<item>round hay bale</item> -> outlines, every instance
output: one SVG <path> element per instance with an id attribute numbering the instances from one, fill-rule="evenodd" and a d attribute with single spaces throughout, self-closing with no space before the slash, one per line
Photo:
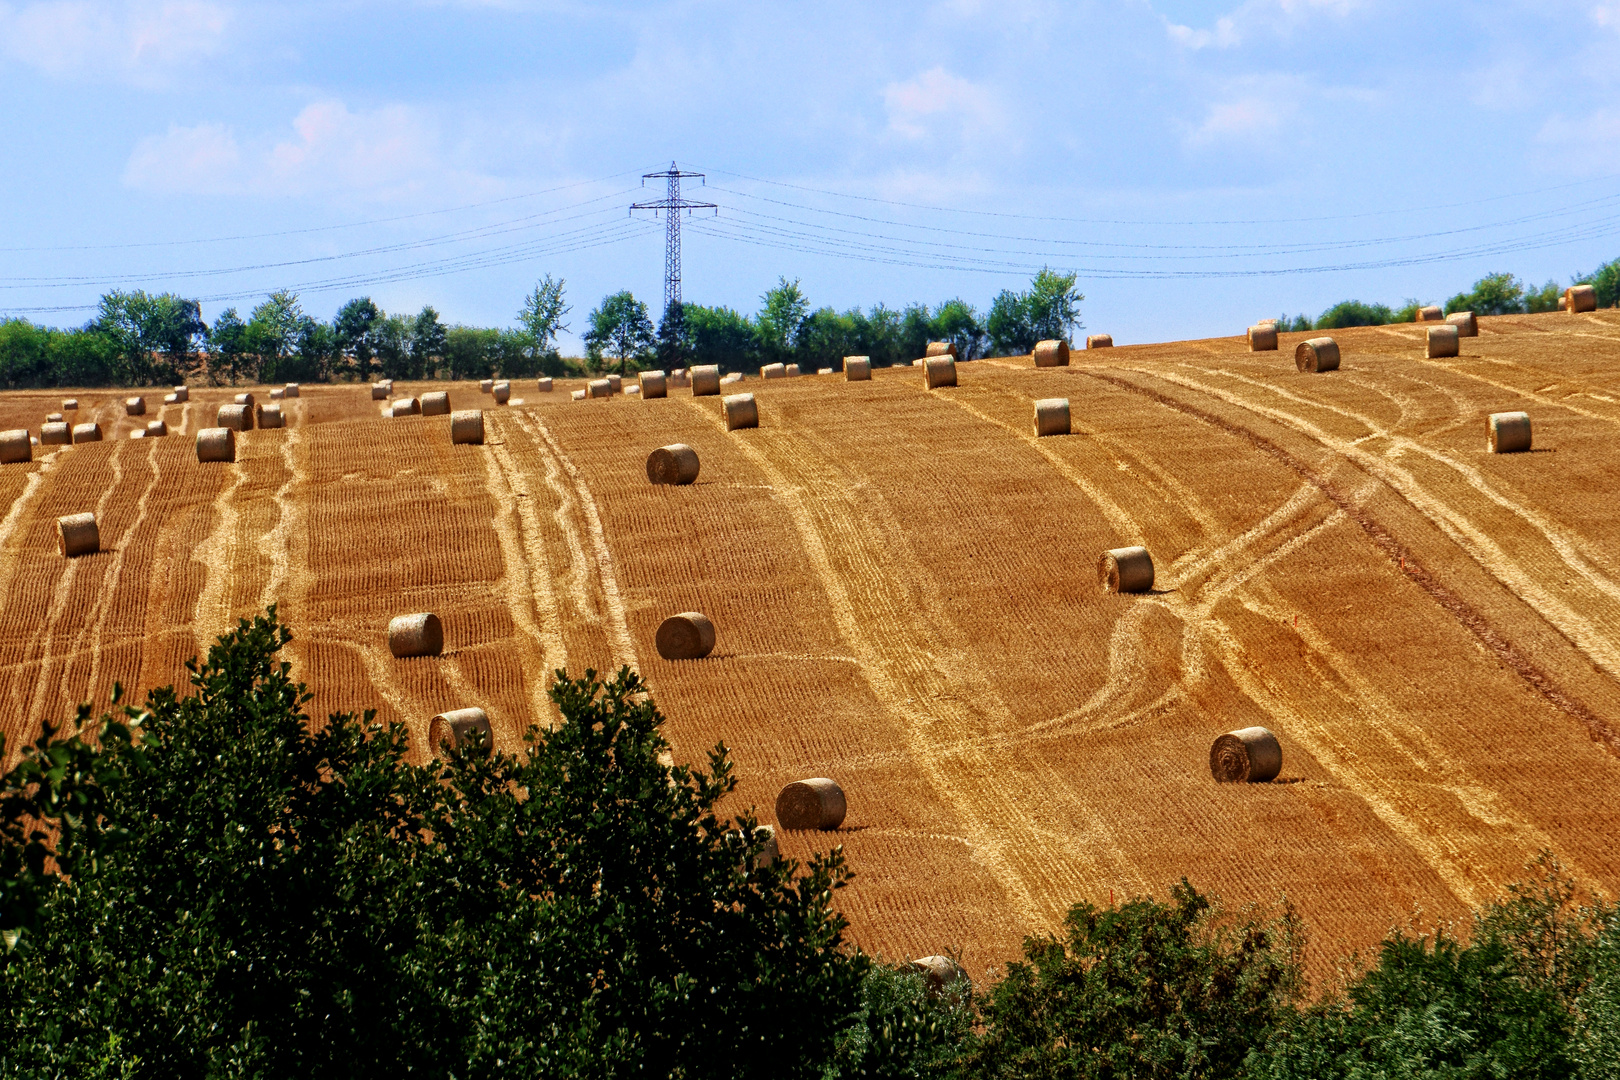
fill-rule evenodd
<path id="1" fill-rule="evenodd" d="M 1581 313 L 1595 311 L 1597 307 L 1597 300 L 1594 287 L 1589 284 L 1570 286 L 1566 293 L 1567 299 L 1567 310 L 1572 313 Z"/>
<path id="2" fill-rule="evenodd" d="M 646 470 L 649 481 L 654 484 L 684 485 L 693 483 L 699 474 L 700 462 L 695 450 L 685 444 L 671 444 L 655 449 L 649 456 L 646 463 Z"/>
<path id="3" fill-rule="evenodd" d="M 130 432 L 128 437 L 133 440 L 136 439 L 141 439 L 145 437 L 146 433 L 144 429 L 138 429 Z"/>
<path id="4" fill-rule="evenodd" d="M 127 416 L 137 416 L 144 415 L 146 411 L 146 405 L 144 397 L 140 396 L 135 396 L 126 399 L 124 403 Z"/>
<path id="5" fill-rule="evenodd" d="M 668 381 L 668 385 L 673 388 L 681 388 L 690 387 L 691 383 L 690 376 L 690 372 L 684 368 L 677 368 L 670 371 Z"/>
<path id="6" fill-rule="evenodd" d="M 380 381 L 391 396 L 394 384 L 394 381 L 390 378 L 385 378 Z"/>
<path id="7" fill-rule="evenodd" d="M 871 362 L 869 357 L 865 356 L 844 358 L 844 371 L 847 381 L 871 381 Z"/>
<path id="8" fill-rule="evenodd" d="M 1478 337 L 1477 319 L 1472 311 L 1463 311 L 1450 314 L 1445 319 L 1446 323 L 1456 326 L 1460 337 Z"/>
<path id="9" fill-rule="evenodd" d="M 774 825 L 758 825 L 754 831 L 755 841 L 761 844 L 760 850 L 752 858 L 751 865 L 745 862 L 744 869 L 761 868 L 768 868 L 775 865 L 780 858 L 780 849 Z"/>
<path id="10" fill-rule="evenodd" d="M 1459 355 L 1459 328 L 1451 323 L 1429 327 L 1427 331 L 1425 354 L 1427 358 L 1454 357 Z"/>
<path id="11" fill-rule="evenodd" d="M 1249 327 L 1246 335 L 1250 352 L 1269 351 L 1276 351 L 1278 347 L 1278 334 L 1274 325 L 1258 325 Z"/>
<path id="12" fill-rule="evenodd" d="M 1340 350 L 1333 338 L 1327 337 L 1311 338 L 1299 344 L 1295 349 L 1296 367 L 1301 372 L 1318 373 L 1336 370 L 1340 362 Z"/>
<path id="13" fill-rule="evenodd" d="M 942 341 L 928 342 L 923 358 L 948 356 L 955 359 L 959 355 L 955 343 Z"/>
<path id="14" fill-rule="evenodd" d="M 537 392 L 548 393 L 553 392 L 553 378 L 548 376 L 537 377 Z"/>
<path id="15" fill-rule="evenodd" d="M 99 441 L 103 441 L 103 435 L 99 424 L 93 423 L 78 424 L 72 428 L 72 442 L 76 444 Z"/>
<path id="16" fill-rule="evenodd" d="M 29 432 L 25 429 L 16 429 L 0 432 L 0 464 L 31 462 L 32 458 L 32 441 Z"/>
<path id="17" fill-rule="evenodd" d="M 1061 367 L 1070 365 L 1070 347 L 1066 340 L 1042 340 L 1036 344 L 1032 354 L 1034 367 Z"/>
<path id="18" fill-rule="evenodd" d="M 829 375 L 834 373 L 834 369 L 830 367 L 817 368 L 817 375 Z"/>
<path id="19" fill-rule="evenodd" d="M 251 408 L 257 403 L 253 392 L 243 392 L 235 395 L 234 399 L 234 404 L 247 406 Z"/>
<path id="20" fill-rule="evenodd" d="M 930 956 L 913 960 L 907 965 L 907 969 L 923 977 L 925 990 L 931 995 L 936 996 L 948 989 L 960 985 L 965 990 L 971 990 L 971 981 L 966 973 L 956 961 L 947 956 Z"/>
<path id="21" fill-rule="evenodd" d="M 172 393 L 176 403 L 185 403 L 189 401 L 189 388 L 184 385 L 176 385 L 173 389 Z"/>
<path id="22" fill-rule="evenodd" d="M 1427 305 L 1417 309 L 1414 321 L 1420 322 L 1443 321 L 1443 313 L 1441 307 L 1437 305 Z"/>
<path id="23" fill-rule="evenodd" d="M 700 365 L 690 368 L 690 379 L 693 396 L 710 396 L 719 394 L 721 374 L 718 365 Z"/>
<path id="24" fill-rule="evenodd" d="M 228 427 L 201 428 L 196 437 L 196 454 L 199 462 L 235 462 L 235 429 Z"/>
<path id="25" fill-rule="evenodd" d="M 1278 323 L 1278 319 L 1269 317 L 1258 320 L 1257 319 L 1254 325 L 1259 326 L 1268 326 L 1276 328 Z"/>
<path id="26" fill-rule="evenodd" d="M 395 658 L 403 658 L 441 655 L 443 647 L 443 631 L 441 621 L 435 613 L 427 612 L 396 616 L 390 622 L 388 628 L 388 642 L 390 651 Z"/>
<path id="27" fill-rule="evenodd" d="M 422 394 L 420 400 L 420 413 L 424 416 L 450 415 L 451 410 L 447 391 L 434 391 Z"/>
<path id="28" fill-rule="evenodd" d="M 1100 585 L 1106 593 L 1143 593 L 1151 590 L 1154 579 L 1154 567 L 1150 553 L 1142 545 L 1106 551 L 1100 559 L 1098 572 Z"/>
<path id="29" fill-rule="evenodd" d="M 493 751 L 493 734 L 485 709 L 474 707 L 445 711 L 431 718 L 429 726 L 429 737 L 430 751 L 437 757 L 446 745 L 458 749 L 473 742 L 475 734 L 482 736 L 481 751 L 483 756 L 490 756 Z"/>
<path id="30" fill-rule="evenodd" d="M 621 394 L 623 387 L 623 379 L 622 375 L 616 374 L 607 374 L 605 377 L 610 385 L 612 393 L 615 395 Z"/>
<path id="31" fill-rule="evenodd" d="M 606 379 L 596 379 L 588 382 L 587 387 L 587 396 L 593 398 L 603 398 L 610 397 L 613 392 L 611 383 Z"/>
<path id="32" fill-rule="evenodd" d="M 756 400 L 751 392 L 724 397 L 723 401 L 727 430 L 732 431 L 747 428 L 757 428 L 759 424 L 759 415 Z"/>
<path id="33" fill-rule="evenodd" d="M 281 401 L 284 397 L 284 390 L 281 388 L 272 388 L 269 392 L 269 398 L 273 401 Z"/>
<path id="34" fill-rule="evenodd" d="M 948 356 L 926 358 L 924 367 L 926 389 L 957 385 L 956 361 Z"/>
<path id="35" fill-rule="evenodd" d="M 662 621 L 655 634 L 655 646 L 660 656 L 667 660 L 689 660 L 705 658 L 713 650 L 716 638 L 714 624 L 701 612 L 689 611 L 671 616 Z"/>
<path id="36" fill-rule="evenodd" d="M 296 399 L 301 397 L 301 389 L 300 384 L 289 382 L 283 388 L 283 392 L 284 398 Z"/>
<path id="37" fill-rule="evenodd" d="M 48 423 L 42 425 L 39 438 L 41 445 L 68 445 L 72 442 L 71 426 L 64 422 Z"/>
<path id="38" fill-rule="evenodd" d="M 640 396 L 641 390 L 639 384 L 632 384 L 623 386 L 623 392 L 624 396 Z"/>
<path id="39" fill-rule="evenodd" d="M 766 380 L 786 377 L 786 366 L 781 363 L 771 363 L 760 367 L 760 377 Z"/>
<path id="40" fill-rule="evenodd" d="M 790 830 L 834 830 L 842 824 L 847 814 L 847 803 L 844 793 L 836 782 L 828 778 L 812 778 L 791 783 L 782 789 L 776 801 L 775 810 L 778 826 Z"/>
<path id="41" fill-rule="evenodd" d="M 47 423 L 60 423 L 65 421 L 65 417 L 63 413 L 59 412 L 48 413 L 46 420 Z"/>
<path id="42" fill-rule="evenodd" d="M 1069 398 L 1050 398 L 1034 401 L 1034 430 L 1037 437 L 1053 435 L 1067 435 L 1071 433 L 1071 414 Z"/>
<path id="43" fill-rule="evenodd" d="M 68 398 L 63 400 L 62 409 L 65 412 L 78 411 L 79 405 L 77 398 Z"/>
<path id="44" fill-rule="evenodd" d="M 494 399 L 497 404 L 504 405 L 508 403 L 511 397 L 511 391 L 510 382 L 506 380 L 495 381 L 491 392 Z"/>
<path id="45" fill-rule="evenodd" d="M 660 370 L 653 370 L 640 373 L 638 383 L 641 396 L 646 399 L 667 397 L 667 378 L 665 372 Z"/>
<path id="46" fill-rule="evenodd" d="M 1087 349 L 1113 347 L 1113 341 L 1111 335 L 1105 334 L 1091 335 L 1087 337 Z"/>
<path id="47" fill-rule="evenodd" d="M 421 414 L 420 402 L 413 396 L 395 399 L 391 405 L 391 415 L 396 418 L 407 416 L 416 416 Z"/>
<path id="48" fill-rule="evenodd" d="M 85 512 L 65 516 L 58 518 L 59 540 L 59 550 L 62 555 L 69 558 L 99 552 L 99 531 L 94 512 Z"/>
<path id="49" fill-rule="evenodd" d="M 391 405 L 390 405 L 380 409 L 380 416 L 383 418 L 393 418 L 393 410 Z"/>
<path id="50" fill-rule="evenodd" d="M 254 425 L 254 418 L 251 406 L 240 404 L 220 405 L 216 414 L 216 426 L 228 428 L 238 431 L 247 431 L 252 429 Z"/>
<path id="51" fill-rule="evenodd" d="M 144 433 L 145 437 L 151 438 L 156 437 L 166 437 L 168 430 L 166 422 L 162 419 L 155 419 L 147 422 Z"/>
<path id="52" fill-rule="evenodd" d="M 571 392 L 571 399 L 577 401 L 585 400 L 587 396 L 587 391 L 584 389 L 576 389 Z"/>
<path id="53" fill-rule="evenodd" d="M 371 399 L 375 401 L 378 400 L 386 400 L 389 393 L 389 388 L 380 382 L 372 384 L 371 389 Z"/>
<path id="54" fill-rule="evenodd" d="M 1567 289 L 1566 293 L 1559 296 L 1558 301 L 1558 308 L 1561 312 L 1567 310 L 1568 306 L 1568 300 Z"/>
<path id="55" fill-rule="evenodd" d="M 721 386 L 726 386 L 733 385 L 742 381 L 744 377 L 741 372 L 735 372 L 724 375 L 719 381 Z"/>
<path id="56" fill-rule="evenodd" d="M 176 395 L 172 393 L 164 394 L 163 403 L 166 405 L 176 404 L 177 400 Z"/>
<path id="57" fill-rule="evenodd" d="M 480 392 L 487 394 L 492 393 L 494 383 L 493 379 L 486 378 L 480 381 Z"/>
<path id="58" fill-rule="evenodd" d="M 785 371 L 785 375 L 790 378 L 799 377 L 801 373 L 799 365 L 795 363 L 786 364 Z"/>
<path id="59" fill-rule="evenodd" d="M 484 418 L 482 410 L 464 410 L 451 413 L 451 432 L 453 444 L 463 444 L 480 445 L 484 443 Z"/>
<path id="60" fill-rule="evenodd" d="M 1281 770 L 1282 756 L 1280 746 L 1274 735 L 1266 728 L 1257 726 L 1226 733 L 1218 737 L 1211 747 L 1209 759 L 1212 777 L 1219 783 L 1265 783 L 1275 778 Z"/>
<path id="61" fill-rule="evenodd" d="M 279 429 L 284 427 L 284 416 L 281 404 L 277 403 L 270 403 L 259 409 L 258 426 L 263 429 Z"/>
<path id="62" fill-rule="evenodd" d="M 1532 444 L 1531 421 L 1527 413 L 1522 411 L 1491 413 L 1488 419 L 1488 448 L 1491 453 L 1503 453 L 1524 452 L 1530 450 Z"/>
<path id="63" fill-rule="evenodd" d="M 926 362 L 926 358 L 918 358 L 911 361 L 910 366 L 922 368 Z M 897 363 L 897 364 L 891 366 L 904 366 Z"/>

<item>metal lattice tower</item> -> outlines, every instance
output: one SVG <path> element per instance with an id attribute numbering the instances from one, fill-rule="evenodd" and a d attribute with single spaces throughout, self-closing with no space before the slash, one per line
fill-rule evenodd
<path id="1" fill-rule="evenodd" d="M 680 182 L 682 178 L 697 178 L 704 181 L 704 174 L 680 171 L 673 160 L 668 170 L 643 175 L 642 182 L 644 187 L 647 179 L 665 178 L 667 182 L 667 195 L 664 200 L 636 203 L 630 207 L 630 211 L 643 210 L 663 211 L 666 219 L 666 245 L 664 279 L 664 312 L 667 319 L 673 311 L 678 320 L 681 302 L 681 264 L 680 211 L 685 210 L 689 213 L 695 209 L 712 209 L 718 212 L 717 204 L 684 200 L 681 196 Z"/>

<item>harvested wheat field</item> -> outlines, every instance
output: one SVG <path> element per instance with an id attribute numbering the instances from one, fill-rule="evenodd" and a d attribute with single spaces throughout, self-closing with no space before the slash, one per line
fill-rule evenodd
<path id="1" fill-rule="evenodd" d="M 483 707 L 501 749 L 550 716 L 549 671 L 638 667 L 667 715 L 676 759 L 697 761 L 724 739 L 743 781 L 728 809 L 754 806 L 767 823 L 784 784 L 833 777 L 848 799 L 837 831 L 778 833 L 786 856 L 842 843 L 859 877 L 839 898 L 857 943 L 893 958 L 959 951 L 973 974 L 1016 955 L 1024 934 L 1055 928 L 1071 902 L 1167 891 L 1182 875 L 1231 903 L 1294 901 L 1311 929 L 1314 970 L 1400 926 L 1460 918 L 1547 849 L 1589 884 L 1620 892 L 1620 532 L 1620 312 L 1482 318 L 1455 358 L 1427 359 L 1423 324 L 1337 331 L 1339 370 L 1306 374 L 1292 360 L 1305 334 L 1281 334 L 1277 352 L 1250 353 L 1246 337 L 1073 352 L 1070 366 L 1035 368 L 1030 357 L 959 363 L 957 384 L 927 391 L 920 368 L 750 381 L 760 426 L 728 432 L 721 397 L 571 399 L 583 381 L 515 385 L 507 407 L 467 383 L 450 387 L 450 409 L 485 408 L 484 443 L 452 444 L 449 415 L 382 418 L 367 386 L 308 386 L 282 403 L 285 428 L 238 432 L 235 463 L 198 463 L 193 439 L 235 391 L 195 389 L 190 400 L 126 417 L 121 393 L 80 391 L 72 423 L 101 422 L 105 442 L 33 448 L 34 462 L 0 467 L 8 509 L 0 523 L 0 690 L 8 749 L 84 699 L 104 708 L 114 679 L 137 691 L 184 679 L 183 663 L 235 620 L 274 602 L 297 636 L 290 655 L 318 713 L 368 708 L 406 724 L 424 753 L 429 719 L 452 708 Z M 1253 726 L 1276 733 L 1283 767 L 1270 784 L 1215 784 L 1209 770 L 1214 739 Z M 702 611 L 716 626 L 715 650 L 702 660 L 662 660 L 652 642 L 662 620 Z M 1102 553 L 1141 544 L 1152 554 L 1151 591 L 1106 594 L 1097 582 Z M 443 654 L 395 658 L 387 640 L 391 618 L 430 611 L 443 622 Z M 702 461 L 695 484 L 650 484 L 647 454 L 680 442 Z M 1487 453 L 1487 415 L 1521 410 L 1532 418 L 1530 453 Z M 58 552 L 57 518 L 88 510 L 98 517 L 101 551 L 67 560 Z M 63 394 L 21 391 L 0 397 L 0 428 L 38 427 Z M 1034 401 L 1068 399 L 1072 434 L 1035 436 Z M 167 421 L 167 437 L 128 439 L 151 418 Z"/>

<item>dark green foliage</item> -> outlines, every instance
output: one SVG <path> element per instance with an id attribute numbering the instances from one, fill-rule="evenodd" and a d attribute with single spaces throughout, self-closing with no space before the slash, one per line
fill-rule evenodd
<path id="1" fill-rule="evenodd" d="M 44 386 L 105 386 L 119 381 L 122 369 L 116 344 L 110 337 L 92 328 L 76 331 L 66 331 L 39 326 L 22 319 L 0 320 L 0 385 L 9 388 Z"/>
<path id="2" fill-rule="evenodd" d="M 993 300 L 984 328 L 990 340 L 991 352 L 996 355 L 1020 355 L 1030 353 L 1038 341 L 1056 339 L 1069 340 L 1080 325 L 1078 304 L 1086 298 L 1076 288 L 1077 274 L 1060 274 L 1044 268 L 1033 279 L 1029 290 L 1022 292 L 1003 290 Z"/>
<path id="3" fill-rule="evenodd" d="M 753 867 L 754 820 L 720 821 L 713 808 L 736 784 L 723 745 L 698 769 L 660 765 L 662 719 L 635 675 L 558 681 L 550 694 L 563 719 L 553 732 L 531 731 L 523 759 L 465 749 L 427 767 L 407 764 L 407 732 L 347 714 L 316 726 L 300 710 L 309 697 L 274 654 L 289 639 L 272 612 L 222 638 L 194 673 L 190 695 L 154 691 L 139 716 L 143 736 L 133 745 L 103 736 L 100 755 L 68 743 L 62 754 L 127 778 L 97 791 L 101 802 L 77 813 L 128 830 L 116 845 L 99 833 L 65 829 L 61 856 L 74 871 L 71 883 L 45 883 L 38 930 L 23 935 L 4 973 L 0 1075 L 211 1077 L 815 1076 L 855 1011 L 865 961 L 839 948 L 843 922 L 829 906 L 849 874 L 837 849 L 802 866 Z"/>
<path id="4" fill-rule="evenodd" d="M 1384 325 L 1395 321 L 1394 314 L 1386 304 L 1368 304 L 1355 300 L 1341 302 L 1328 309 L 1315 321 L 1314 326 L 1308 325 L 1297 329 L 1335 329 L 1362 326 Z M 1280 329 L 1294 329 L 1294 327 L 1283 327 L 1279 324 Z"/>
<path id="5" fill-rule="evenodd" d="M 1604 264 L 1591 273 L 1576 278 L 1571 284 L 1593 284 L 1598 307 L 1613 307 L 1620 303 L 1620 258 Z"/>
<path id="6" fill-rule="evenodd" d="M 724 373 L 746 369 L 757 357 L 753 327 L 747 317 L 729 308 L 684 303 L 682 313 L 682 330 L 685 336 L 683 351 L 692 364 L 717 364 Z"/>
<path id="7" fill-rule="evenodd" d="M 1521 313 L 1525 311 L 1525 288 L 1511 273 L 1494 273 L 1477 280 L 1471 291 L 1454 296 L 1445 303 L 1444 309 L 1447 314 L 1459 311 L 1471 311 L 1477 316 Z"/>
<path id="8" fill-rule="evenodd" d="M 197 366 L 197 348 L 207 332 L 197 301 L 188 300 L 171 293 L 153 295 L 140 290 L 129 292 L 115 290 L 103 295 L 93 327 L 112 341 L 120 359 L 119 381 L 128 385 L 173 384 L 192 372 Z"/>
<path id="9" fill-rule="evenodd" d="M 588 316 L 590 325 L 583 338 L 592 370 L 604 370 L 604 360 L 612 359 L 605 367 L 617 367 L 620 374 L 625 374 L 651 360 L 655 353 L 657 342 L 646 304 L 638 300 L 628 290 L 609 295 Z"/>
<path id="10" fill-rule="evenodd" d="M 971 1075 L 998 1078 L 1089 1078 L 1228 1077 L 1238 1075 L 1246 1057 L 1286 1014 L 1300 988 L 1298 918 L 1288 909 L 1277 920 L 1231 925 L 1213 916 L 1209 901 L 1184 881 L 1173 889 L 1170 904 L 1140 898 L 1103 911 L 1086 902 L 1073 907 L 1065 921 L 1066 939 L 1032 938 L 1025 943 L 1025 962 L 1009 964 L 1005 977 L 983 1000 L 984 1035 L 971 1055 Z"/>
<path id="11" fill-rule="evenodd" d="M 971 1037 L 974 1020 L 971 986 L 965 979 L 932 992 L 919 972 L 901 967 L 874 965 L 867 971 L 860 990 L 860 1007 L 854 1023 L 841 1033 L 825 1073 L 827 1080 L 839 1077 L 892 1078 L 923 1078 L 955 1075 Z"/>
<path id="12" fill-rule="evenodd" d="M 1527 289 L 1525 296 L 1525 310 L 1531 313 L 1558 311 L 1558 302 L 1564 291 L 1556 282 L 1550 280 L 1539 288 Z"/>

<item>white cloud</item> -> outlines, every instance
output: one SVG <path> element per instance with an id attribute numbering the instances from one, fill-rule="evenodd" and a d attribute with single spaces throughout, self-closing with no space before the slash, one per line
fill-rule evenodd
<path id="1" fill-rule="evenodd" d="M 1222 91 L 1213 94 L 1201 120 L 1184 131 L 1184 143 L 1190 147 L 1226 145 L 1274 145 L 1298 116 L 1301 102 L 1312 93 L 1295 78 L 1281 77 L 1248 77 L 1229 82 Z"/>
<path id="2" fill-rule="evenodd" d="M 455 156 L 444 144 L 440 125 L 433 116 L 408 106 L 395 105 L 354 113 L 342 101 L 324 100 L 307 105 L 290 123 L 291 132 L 250 138 L 244 151 L 231 127 L 214 123 L 170 127 L 166 134 L 149 136 L 138 142 L 127 162 L 123 181 L 133 188 L 166 193 L 276 195 L 361 194 L 370 199 L 398 203 L 422 196 L 490 194 L 497 182 L 452 163 Z"/>
<path id="3" fill-rule="evenodd" d="M 1544 123 L 1535 140 L 1538 145 L 1554 152 L 1538 156 L 1540 161 L 1551 167 L 1547 171 L 1576 175 L 1610 172 L 1620 168 L 1620 110 L 1600 109 L 1582 117 L 1570 117 L 1560 113 L 1553 116 Z"/>
<path id="4" fill-rule="evenodd" d="M 120 3 L 95 0 L 45 0 L 21 5 L 0 4 L 0 55 L 59 77 L 111 75 L 143 82 L 161 81 L 174 66 L 209 57 L 221 51 L 231 19 L 226 7 L 206 0 L 170 0 Z"/>
<path id="5" fill-rule="evenodd" d="M 1004 111 L 996 94 L 988 88 L 946 71 L 943 67 L 935 67 L 903 82 L 890 83 L 883 90 L 890 130 L 911 140 L 954 138 L 978 141 L 998 131 L 1004 131 Z"/>
<path id="6" fill-rule="evenodd" d="M 1216 19 L 1212 28 L 1204 29 L 1176 23 L 1161 14 L 1160 19 L 1169 37 L 1179 45 L 1195 50 L 1212 47 L 1225 49 L 1238 46 L 1262 31 L 1284 33 L 1319 11 L 1344 18 L 1363 5 L 1364 0 L 1247 0 L 1227 14 Z"/>
<path id="7" fill-rule="evenodd" d="M 1186 25 L 1174 24 L 1165 18 L 1166 29 L 1172 39 L 1182 46 L 1197 50 L 1212 46 L 1226 48 L 1239 44 L 1242 39 L 1236 30 L 1233 17 L 1222 17 L 1216 21 L 1215 30 L 1195 29 Z"/>
<path id="8" fill-rule="evenodd" d="M 1620 29 L 1620 3 L 1598 3 L 1591 8 L 1591 18 L 1600 26 Z"/>

